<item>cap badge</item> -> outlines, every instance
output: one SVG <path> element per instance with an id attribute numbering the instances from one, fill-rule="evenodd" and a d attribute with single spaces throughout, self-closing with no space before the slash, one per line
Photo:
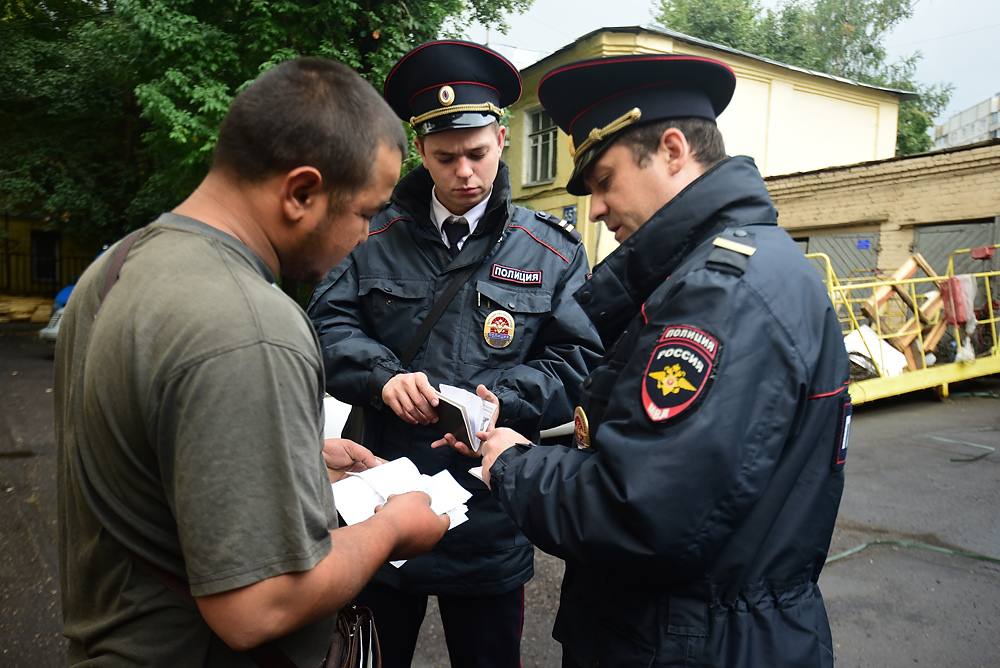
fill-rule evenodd
<path id="1" fill-rule="evenodd" d="M 440 88 L 438 94 L 438 98 L 441 105 L 446 107 L 452 105 L 455 100 L 455 94 L 453 88 L 447 85 Z"/>
<path id="2" fill-rule="evenodd" d="M 501 310 L 497 310 L 492 312 L 487 316 L 484 327 L 484 337 L 488 345 L 494 348 L 503 348 L 507 346 L 512 342 L 515 329 L 515 324 L 513 316 L 508 312 Z"/>
<path id="3" fill-rule="evenodd" d="M 574 444 L 580 449 L 586 449 L 591 447 L 589 422 L 586 414 L 582 407 L 576 406 L 574 413 Z"/>

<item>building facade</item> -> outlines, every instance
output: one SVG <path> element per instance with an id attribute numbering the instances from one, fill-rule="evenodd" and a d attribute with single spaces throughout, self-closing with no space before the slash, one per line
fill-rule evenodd
<path id="1" fill-rule="evenodd" d="M 994 139 L 1000 138 L 1000 92 L 990 98 L 953 116 L 944 124 L 935 126 L 935 149 L 942 149 L 977 143 Z"/>
<path id="2" fill-rule="evenodd" d="M 590 58 L 647 53 L 679 53 L 715 58 L 733 67 L 738 79 L 733 101 L 718 120 L 730 155 L 744 154 L 753 157 L 764 175 L 785 174 L 894 156 L 899 103 L 912 95 L 901 91 L 879 88 L 771 61 L 660 28 L 626 27 L 598 29 L 521 71 L 525 91 L 512 109 L 510 140 L 503 159 L 510 165 L 514 199 L 520 204 L 573 221 L 583 236 L 592 262 L 600 261 L 617 246 L 602 225 L 588 223 L 589 197 L 577 198 L 566 193 L 564 186 L 573 168 L 565 134 L 557 129 L 539 104 L 536 91 L 539 81 L 549 71 L 568 62 Z"/>
<path id="3" fill-rule="evenodd" d="M 945 274 L 952 251 L 1000 244 L 1000 139 L 979 144 L 801 173 L 769 177 L 764 180 L 779 211 L 779 222 L 806 252 L 828 254 L 838 279 L 853 279 L 892 272 L 919 252 L 939 275 Z M 966 254 L 955 257 L 955 274 L 1000 270 L 1000 254 L 979 261 Z"/>

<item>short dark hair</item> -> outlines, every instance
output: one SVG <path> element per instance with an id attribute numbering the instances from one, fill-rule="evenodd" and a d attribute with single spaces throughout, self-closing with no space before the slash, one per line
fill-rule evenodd
<path id="1" fill-rule="evenodd" d="M 325 58 L 305 57 L 286 61 L 274 66 L 237 94 L 221 125 L 212 160 L 212 169 L 222 169 L 241 182 L 256 183 L 301 166 L 315 167 L 322 175 L 325 192 L 334 192 L 341 199 L 360 190 L 369 180 L 379 144 L 398 148 L 402 157 L 406 155 L 406 136 L 399 120 L 375 89 L 347 66 Z"/>
<path id="2" fill-rule="evenodd" d="M 630 148 L 637 166 L 642 167 L 648 163 L 651 156 L 656 151 L 663 133 L 670 128 L 676 128 L 685 136 L 691 147 L 694 158 L 706 169 L 713 166 L 727 157 L 723 137 L 714 121 L 701 118 L 678 118 L 664 120 L 627 128 L 622 131 L 616 141 L 624 144 Z"/>

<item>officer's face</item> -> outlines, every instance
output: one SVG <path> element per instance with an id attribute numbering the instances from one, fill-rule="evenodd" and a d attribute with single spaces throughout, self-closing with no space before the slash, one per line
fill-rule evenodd
<path id="1" fill-rule="evenodd" d="M 591 193 L 590 219 L 595 222 L 602 221 L 614 235 L 617 242 L 622 243 L 628 238 L 673 196 L 666 193 L 666 182 L 656 160 L 651 160 L 642 167 L 637 166 L 630 148 L 622 144 L 612 144 L 593 164 L 584 180 Z"/>
<path id="2" fill-rule="evenodd" d="M 659 148 L 642 166 L 638 165 L 630 148 L 622 143 L 613 144 L 589 166 L 583 182 L 591 191 L 590 219 L 595 222 L 603 221 L 619 243 L 627 239 L 654 214 L 689 184 L 697 175 L 697 164 L 690 159 L 689 148 L 682 133 L 672 128 L 665 132 Z"/>
<path id="3" fill-rule="evenodd" d="M 331 200 L 331 193 L 322 193 L 324 211 L 316 216 L 315 226 L 304 230 L 297 243 L 281 262 L 282 273 L 289 277 L 308 282 L 318 282 L 335 266 L 341 262 L 355 247 L 367 239 L 371 218 L 384 208 L 390 197 L 400 170 L 402 157 L 398 149 L 382 143 L 378 149 L 368 182 L 355 194 L 343 201 Z"/>
<path id="4" fill-rule="evenodd" d="M 435 184 L 437 198 L 452 214 L 462 215 L 488 197 L 497 174 L 506 128 L 489 125 L 485 127 L 446 131 L 428 135 L 416 144 L 424 164 L 430 173 Z"/>

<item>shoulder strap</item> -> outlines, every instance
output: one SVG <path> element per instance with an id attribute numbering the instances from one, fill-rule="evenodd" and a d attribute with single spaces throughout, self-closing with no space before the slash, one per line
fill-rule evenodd
<path id="1" fill-rule="evenodd" d="M 99 303 L 103 303 L 107 295 L 118 280 L 121 268 L 124 263 L 129 252 L 145 228 L 139 228 L 131 233 L 122 240 L 115 250 L 106 272 Z"/>
<path id="2" fill-rule="evenodd" d="M 505 225 L 499 224 L 493 239 L 480 258 L 458 272 L 435 301 L 430 312 L 421 324 L 403 353 L 400 359 L 401 366 L 405 369 L 409 366 L 431 331 L 457 293 L 473 274 L 483 263 L 497 243 L 504 232 Z"/>
<path id="3" fill-rule="evenodd" d="M 534 216 L 538 219 L 558 229 L 576 243 L 582 243 L 582 236 L 575 228 L 573 224 L 545 211 L 536 211 Z"/>

